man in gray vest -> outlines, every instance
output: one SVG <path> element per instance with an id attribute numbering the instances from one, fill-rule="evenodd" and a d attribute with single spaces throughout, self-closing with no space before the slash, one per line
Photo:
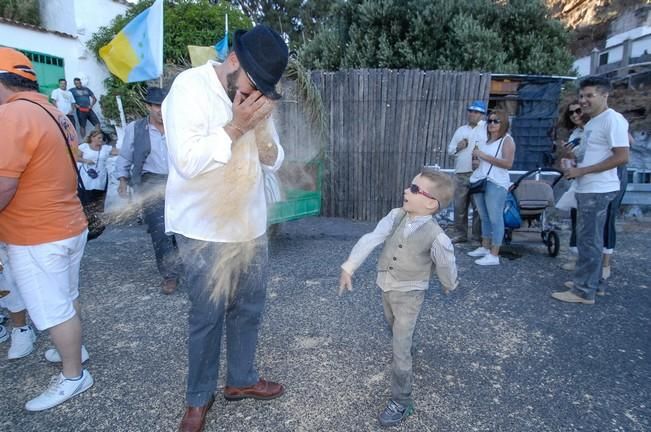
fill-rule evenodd
<path id="1" fill-rule="evenodd" d="M 158 269 L 163 279 L 161 289 L 164 294 L 171 294 L 176 290 L 179 272 L 179 261 L 174 237 L 165 234 L 164 210 L 164 195 L 168 172 L 168 160 L 166 140 L 161 110 L 161 105 L 166 94 L 161 88 L 149 88 L 145 99 L 149 112 L 149 116 L 133 121 L 126 126 L 124 138 L 116 164 L 116 176 L 119 180 L 118 192 L 121 197 L 128 197 L 128 190 L 127 186 L 131 186 L 138 201 L 143 207 L 144 219 L 152 239 Z"/>

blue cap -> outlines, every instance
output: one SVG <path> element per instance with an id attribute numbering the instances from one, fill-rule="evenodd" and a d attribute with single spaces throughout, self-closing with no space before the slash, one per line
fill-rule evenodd
<path id="1" fill-rule="evenodd" d="M 485 114 L 487 110 L 486 105 L 486 103 L 481 100 L 475 100 L 468 106 L 467 110 L 470 111 L 474 111 L 479 112 Z"/>

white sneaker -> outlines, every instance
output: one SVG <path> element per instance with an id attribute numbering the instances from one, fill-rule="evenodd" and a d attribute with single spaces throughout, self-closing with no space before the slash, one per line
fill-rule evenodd
<path id="1" fill-rule="evenodd" d="M 0 343 L 1 343 L 7 340 L 10 336 L 6 329 L 3 325 L 0 325 Z"/>
<path id="2" fill-rule="evenodd" d="M 472 251 L 466 254 L 472 257 L 482 257 L 490 254 L 490 250 L 481 246 L 476 249 Z"/>
<path id="3" fill-rule="evenodd" d="M 50 362 L 57 363 L 62 361 L 60 355 L 56 349 L 52 348 L 53 349 L 48 349 L 45 353 L 45 358 Z M 82 363 L 86 362 L 89 358 L 89 354 L 86 349 L 84 345 L 82 345 L 81 350 L 81 361 Z"/>
<path id="4" fill-rule="evenodd" d="M 498 265 L 500 264 L 499 257 L 491 254 L 488 254 L 479 259 L 475 261 L 476 264 L 484 266 L 493 265 Z"/>
<path id="5" fill-rule="evenodd" d="M 36 335 L 30 325 L 12 329 L 11 340 L 11 346 L 8 352 L 8 358 L 9 360 L 22 358 L 30 354 L 34 349 L 34 343 L 36 339 Z"/>
<path id="6" fill-rule="evenodd" d="M 82 369 L 82 377 L 76 380 L 71 380 L 64 377 L 62 373 L 52 378 L 48 387 L 42 394 L 26 403 L 25 408 L 29 411 L 40 411 L 48 409 L 58 405 L 90 388 L 94 383 L 92 376 L 86 369 Z"/>

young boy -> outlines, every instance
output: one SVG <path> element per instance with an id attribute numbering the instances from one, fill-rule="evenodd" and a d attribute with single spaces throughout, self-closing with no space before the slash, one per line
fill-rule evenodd
<path id="1" fill-rule="evenodd" d="M 446 208 L 453 196 L 454 187 L 451 178 L 445 173 L 424 171 L 415 177 L 412 183 L 404 192 L 403 206 L 392 210 L 379 222 L 374 231 L 361 237 L 352 250 L 348 259 L 341 267 L 339 294 L 347 290 L 352 291 L 352 275 L 377 245 L 385 243 L 378 265 L 377 285 L 381 288 L 385 317 L 392 331 L 393 363 L 391 397 L 383 411 L 379 415 L 379 421 L 382 426 L 396 425 L 413 413 L 412 386 L 412 338 L 417 320 L 429 282 L 433 264 L 445 294 L 455 289 L 458 283 L 453 244 L 432 216 L 442 208 Z"/>

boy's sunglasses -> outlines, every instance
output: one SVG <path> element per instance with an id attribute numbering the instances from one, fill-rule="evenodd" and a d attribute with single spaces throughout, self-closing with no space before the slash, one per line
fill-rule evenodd
<path id="1" fill-rule="evenodd" d="M 411 184 L 409 187 L 410 192 L 414 194 L 420 194 L 430 199 L 432 199 L 436 201 L 439 205 L 440 207 L 440 203 L 437 198 L 422 190 L 419 186 L 415 184 Z"/>
<path id="2" fill-rule="evenodd" d="M 581 108 L 578 108 L 574 110 L 569 110 L 569 112 L 570 116 L 575 114 L 580 115 L 582 114 L 582 112 Z"/>
<path id="3" fill-rule="evenodd" d="M 499 124 L 502 122 L 498 119 L 488 119 L 487 122 L 487 124 L 491 124 L 491 123 L 495 124 Z"/>

